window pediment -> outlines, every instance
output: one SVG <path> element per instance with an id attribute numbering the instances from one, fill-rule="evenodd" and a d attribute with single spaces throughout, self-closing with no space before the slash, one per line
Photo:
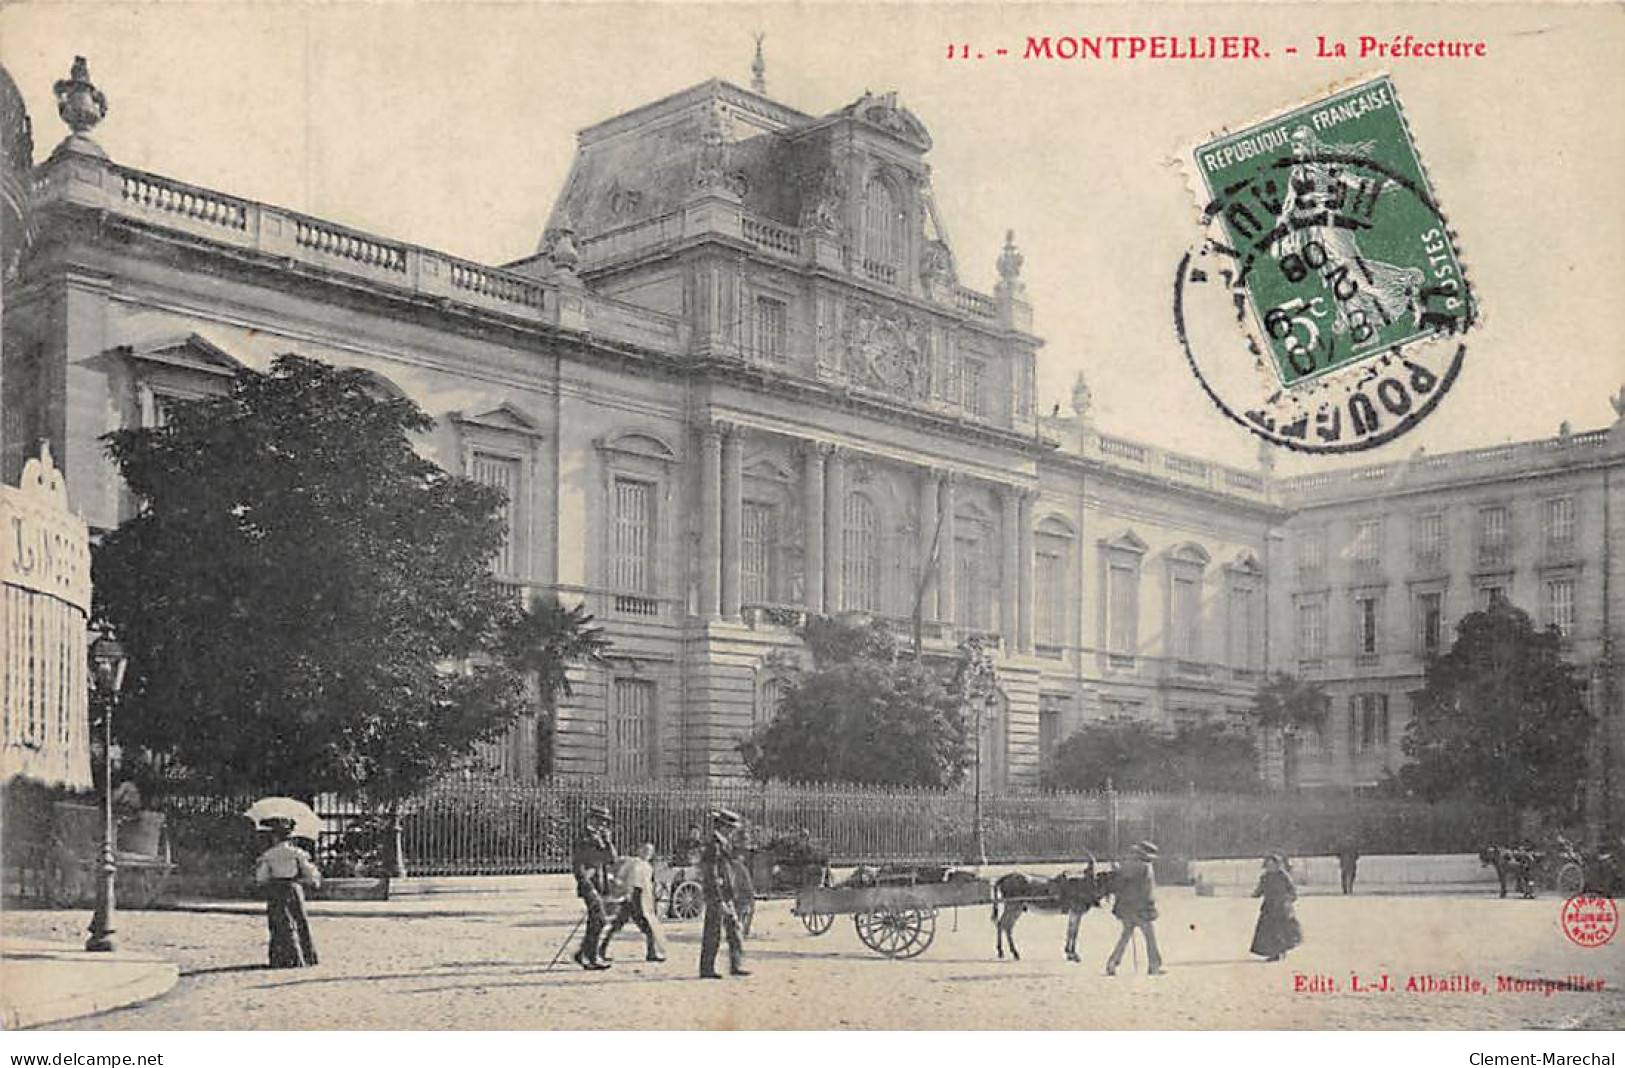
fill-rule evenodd
<path id="1" fill-rule="evenodd" d="M 126 346 L 123 350 L 129 359 L 191 372 L 230 378 L 246 366 L 222 348 L 197 333 L 189 333 Z"/>
<path id="2" fill-rule="evenodd" d="M 453 411 L 448 418 L 460 427 L 535 437 L 544 436 L 542 425 L 516 405 L 505 402 L 492 408 L 473 414 Z"/>
<path id="3" fill-rule="evenodd" d="M 1075 531 L 1070 522 L 1057 515 L 1048 515 L 1039 521 L 1035 529 L 1038 534 L 1071 539 L 1075 536 Z"/>
<path id="4" fill-rule="evenodd" d="M 1171 563 L 1187 565 L 1198 568 L 1205 568 L 1211 561 L 1211 556 L 1205 548 L 1195 542 L 1187 542 L 1170 549 L 1167 554 L 1167 558 Z"/>
<path id="5" fill-rule="evenodd" d="M 1256 555 L 1250 550 L 1243 549 L 1226 567 L 1232 574 L 1258 577 L 1264 575 L 1264 570 Z"/>
<path id="6" fill-rule="evenodd" d="M 663 439 L 654 433 L 642 430 L 627 430 L 605 435 L 595 440 L 594 444 L 601 451 L 642 458 L 670 464 L 680 459 L 676 450 Z"/>
<path id="7" fill-rule="evenodd" d="M 1132 530 L 1126 528 L 1113 537 L 1102 541 L 1102 547 L 1108 550 L 1142 556 L 1148 552 L 1150 546 Z"/>

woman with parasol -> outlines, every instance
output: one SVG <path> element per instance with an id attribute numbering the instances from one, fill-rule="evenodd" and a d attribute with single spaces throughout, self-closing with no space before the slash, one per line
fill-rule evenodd
<path id="1" fill-rule="evenodd" d="M 304 905 L 304 890 L 320 887 L 320 874 L 307 852 L 289 841 L 296 834 L 314 841 L 320 832 L 320 820 L 308 806 L 289 798 L 267 798 L 258 802 L 245 814 L 270 836 L 272 844 L 257 858 L 255 883 L 264 888 L 267 899 L 267 915 L 269 934 L 269 967 L 288 968 L 315 965 L 318 961 Z"/>

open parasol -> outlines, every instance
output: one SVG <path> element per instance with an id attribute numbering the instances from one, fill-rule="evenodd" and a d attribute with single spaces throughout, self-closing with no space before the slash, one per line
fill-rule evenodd
<path id="1" fill-rule="evenodd" d="M 257 801 L 244 813 L 245 817 L 255 822 L 256 826 L 266 820 L 275 819 L 284 819 L 293 821 L 292 836 L 318 841 L 322 828 L 322 820 L 308 805 L 293 798 L 285 797 L 267 797 Z"/>

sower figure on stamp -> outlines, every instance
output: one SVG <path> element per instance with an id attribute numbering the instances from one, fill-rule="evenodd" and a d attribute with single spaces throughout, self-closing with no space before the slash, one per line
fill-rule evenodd
<path id="1" fill-rule="evenodd" d="M 739 815 L 725 809 L 719 809 L 712 813 L 713 832 L 703 849 L 700 868 L 700 880 L 704 897 L 704 915 L 699 973 L 702 978 L 721 978 L 715 967 L 721 939 L 725 934 L 728 944 L 731 975 L 742 976 L 750 974 L 744 967 L 742 939 L 738 913 L 736 908 L 733 865 L 735 854 L 731 836 L 741 823 Z"/>
<path id="2" fill-rule="evenodd" d="M 1133 847 L 1134 856 L 1122 864 L 1117 872 L 1113 912 L 1122 924 L 1120 937 L 1106 964 L 1105 975 L 1114 975 L 1137 929 L 1143 933 L 1147 949 L 1148 975 L 1163 974 L 1162 959 L 1155 935 L 1154 924 L 1157 914 L 1154 897 L 1154 879 L 1151 863 L 1158 854 L 1156 844 L 1142 840 Z"/>
<path id="3" fill-rule="evenodd" d="M 646 961 L 661 962 L 667 958 L 664 934 L 654 906 L 654 886 L 652 860 L 656 851 L 653 843 L 644 842 L 636 855 L 620 858 L 615 864 L 614 881 L 626 895 L 604 934 L 599 959 L 607 964 L 611 959 L 610 947 L 614 938 L 628 921 L 633 922 L 644 934 L 646 942 Z"/>
<path id="4" fill-rule="evenodd" d="M 573 958 L 583 969 L 602 970 L 611 966 L 599 957 L 606 917 L 604 897 L 607 887 L 608 867 L 614 863 L 616 853 L 609 829 L 612 817 L 606 806 L 592 806 L 586 813 L 583 827 L 572 842 L 572 870 L 576 884 L 576 891 L 586 907 L 585 932 L 581 943 Z"/>

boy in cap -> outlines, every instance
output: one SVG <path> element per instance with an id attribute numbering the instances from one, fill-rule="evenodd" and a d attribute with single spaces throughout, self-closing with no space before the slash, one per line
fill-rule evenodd
<path id="1" fill-rule="evenodd" d="M 735 854 L 731 837 L 742 821 L 738 815 L 726 809 L 717 809 L 711 815 L 713 832 L 702 851 L 700 877 L 705 903 L 699 974 L 701 978 L 722 979 L 715 967 L 721 938 L 725 934 L 728 944 L 731 974 L 738 977 L 750 974 L 743 966 L 743 950 L 740 923 L 735 903 L 735 888 L 733 880 L 733 862 Z"/>
<path id="2" fill-rule="evenodd" d="M 1154 879 L 1151 864 L 1158 854 L 1157 846 L 1149 841 L 1141 841 L 1132 847 L 1133 857 L 1122 864 L 1117 872 L 1113 912 L 1122 925 L 1120 937 L 1106 964 L 1105 975 L 1114 975 L 1137 927 L 1143 932 L 1147 948 L 1148 974 L 1154 975 L 1163 974 L 1162 960 L 1155 936 L 1154 921 L 1157 917 L 1154 896 Z"/>
<path id="3" fill-rule="evenodd" d="M 607 867 L 615 862 L 616 855 L 615 846 L 609 832 L 612 818 L 608 807 L 598 805 L 588 808 L 584 818 L 584 826 L 572 842 L 572 871 L 575 877 L 577 894 L 585 904 L 587 911 L 584 937 L 573 958 L 582 968 L 589 970 L 603 970 L 611 966 L 599 956 L 607 916 L 603 895 L 607 888 Z"/>

